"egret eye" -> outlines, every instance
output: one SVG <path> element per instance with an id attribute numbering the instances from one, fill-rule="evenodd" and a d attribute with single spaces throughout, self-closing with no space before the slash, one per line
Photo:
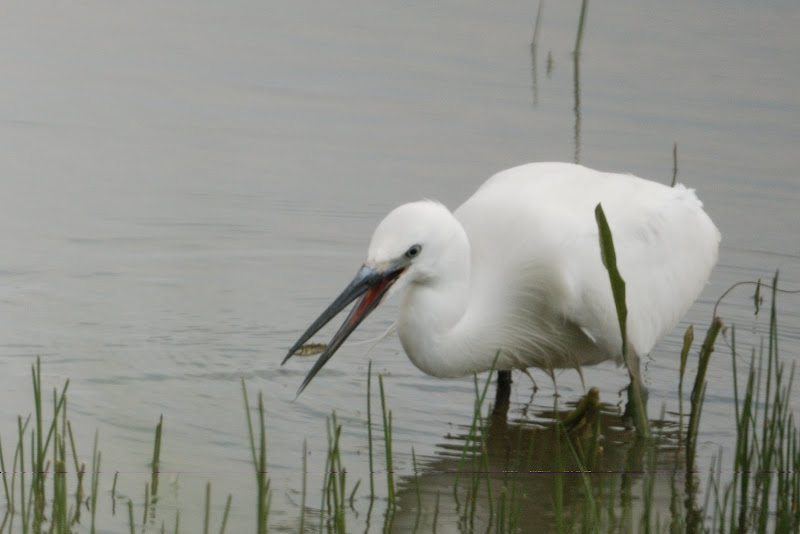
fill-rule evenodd
<path id="1" fill-rule="evenodd" d="M 421 245 L 417 244 L 415 244 L 409 248 L 405 254 L 406 257 L 410 259 L 416 257 L 421 251 Z"/>

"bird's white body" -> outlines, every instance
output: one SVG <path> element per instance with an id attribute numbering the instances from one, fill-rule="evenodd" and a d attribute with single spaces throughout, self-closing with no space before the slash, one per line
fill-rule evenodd
<path id="1" fill-rule="evenodd" d="M 397 328 L 404 350 L 419 369 L 436 377 L 456 377 L 490 369 L 496 357 L 498 370 L 577 368 L 607 360 L 622 361 L 622 341 L 608 275 L 601 258 L 595 208 L 600 202 L 612 231 L 619 271 L 626 283 L 628 345 L 635 357 L 648 353 L 658 340 L 674 327 L 701 292 L 717 259 L 720 234 L 692 190 L 680 185 L 670 187 L 629 175 L 601 172 L 567 163 L 535 163 L 512 168 L 494 175 L 453 213 L 437 202 L 423 201 L 403 205 L 390 212 L 373 233 L 365 263 L 351 283 L 305 332 L 286 355 L 284 362 L 350 302 L 359 299 L 300 387 L 301 392 L 359 324 L 387 295 L 400 294 L 402 301 Z"/>
<path id="2" fill-rule="evenodd" d="M 397 330 L 406 354 L 419 369 L 436 377 L 455 377 L 490 369 L 499 350 L 498 369 L 538 367 L 549 370 L 595 364 L 610 359 L 621 361 L 621 337 L 607 273 L 602 263 L 594 208 L 601 202 L 613 235 L 619 271 L 626 282 L 628 315 L 628 342 L 636 355 L 646 354 L 683 316 L 704 287 L 717 258 L 720 234 L 692 190 L 678 184 L 673 188 L 630 175 L 606 173 L 566 163 L 534 163 L 502 171 L 485 182 L 472 197 L 451 214 L 442 204 L 426 201 L 403 205 L 391 212 L 378 226 L 371 241 L 366 264 L 379 267 L 399 256 L 412 244 L 421 243 L 421 252 L 398 279 L 391 292 L 401 294 L 402 301 Z"/>

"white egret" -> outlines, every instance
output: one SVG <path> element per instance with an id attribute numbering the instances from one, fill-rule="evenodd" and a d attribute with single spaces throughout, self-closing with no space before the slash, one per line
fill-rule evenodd
<path id="1" fill-rule="evenodd" d="M 491 177 L 468 200 L 452 213 L 440 203 L 426 200 L 402 205 L 388 214 L 374 231 L 363 266 L 349 285 L 292 346 L 283 363 L 348 304 L 359 299 L 301 385 L 300 393 L 352 332 L 386 295 L 399 294 L 403 297 L 396 329 L 406 354 L 421 371 L 437 377 L 457 377 L 490 369 L 497 356 L 497 370 L 540 368 L 552 373 L 555 368 L 579 368 L 608 360 L 622 361 L 622 341 L 607 273 L 602 263 L 594 209 L 601 202 L 613 235 L 619 271 L 626 282 L 628 315 L 627 328 L 629 350 L 635 358 L 648 353 L 659 339 L 676 325 L 703 289 L 717 260 L 720 234 L 692 190 L 679 184 L 671 187 L 626 174 L 607 173 L 568 163 L 533 163 L 505 170 Z"/>

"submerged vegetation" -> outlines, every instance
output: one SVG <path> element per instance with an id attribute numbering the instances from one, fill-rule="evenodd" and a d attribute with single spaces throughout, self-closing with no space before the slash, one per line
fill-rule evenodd
<path id="1" fill-rule="evenodd" d="M 301 501 L 291 526 L 271 525 L 271 486 L 267 458 L 267 416 L 261 394 L 253 407 L 242 383 L 256 492 L 252 510 L 257 531 L 347 532 L 354 522 L 371 530 L 431 532 L 454 520 L 460 532 L 521 532 L 534 522 L 542 532 L 800 532 L 800 434 L 789 406 L 795 366 L 788 367 L 779 359 L 774 280 L 768 336 L 760 350 L 752 352 L 746 379 L 739 383 L 735 328 L 727 331 L 732 358 L 736 439 L 734 454 L 728 458 L 720 450 L 708 466 L 698 465 L 697 453 L 708 362 L 722 324 L 716 318 L 699 348 L 693 345 L 693 328 L 688 329 L 682 352 L 678 392 L 683 393 L 686 367 L 696 368 L 686 415 L 682 404 L 676 420 L 651 419 L 646 438 L 631 428 L 619 409 L 601 403 L 596 388 L 574 405 L 558 406 L 557 398 L 551 412 L 537 414 L 550 424 L 534 424 L 494 411 L 485 401 L 493 373 L 482 383 L 475 377 L 475 399 L 472 422 L 457 439 L 459 445 L 441 458 L 420 460 L 413 449 L 409 452 L 413 469 L 397 479 L 393 456 L 392 413 L 387 404 L 383 376 L 378 375 L 380 413 L 373 423 L 371 365 L 369 373 L 367 408 L 369 481 L 351 480 L 343 461 L 340 441 L 342 425 L 333 412 L 326 421 L 328 445 L 318 504 L 308 501 L 307 447 L 304 442 L 302 475 L 298 477 Z M 30 416 L 18 418 L 16 437 L 0 436 L 0 465 L 5 503 L 0 532 L 96 532 L 97 507 L 105 502 L 109 492 L 101 488 L 101 456 L 96 435 L 88 466 L 78 453 L 67 409 L 68 380 L 47 402 L 42 386 L 41 363 L 32 365 L 33 410 Z M 159 472 L 163 420 L 155 428 L 151 473 L 143 485 L 143 498 L 125 497 L 117 531 L 144 532 L 181 532 L 180 510 L 166 519 L 167 510 L 159 510 Z M 204 532 L 226 532 L 233 497 L 229 496 L 223 511 L 212 514 L 210 481 L 205 496 Z M 112 485 L 112 504 L 118 498 Z"/>

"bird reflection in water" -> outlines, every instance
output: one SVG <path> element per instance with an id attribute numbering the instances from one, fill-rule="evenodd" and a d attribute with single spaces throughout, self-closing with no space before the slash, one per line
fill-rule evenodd
<path id="1" fill-rule="evenodd" d="M 400 482 L 396 510 L 389 530 L 396 532 L 482 532 L 501 522 L 508 531 L 525 531 L 534 524 L 537 532 L 556 532 L 559 519 L 578 528 L 588 506 L 602 506 L 601 522 L 617 521 L 625 531 L 624 521 L 639 521 L 645 505 L 650 506 L 652 516 L 670 517 L 670 506 L 677 502 L 686 502 L 686 480 L 677 422 L 663 419 L 650 422 L 656 430 L 654 440 L 638 440 L 618 406 L 600 402 L 598 389 L 592 388 L 585 396 L 560 408 L 513 405 L 511 411 L 491 409 L 477 432 L 471 435 L 469 426 L 461 427 L 462 432 L 450 434 L 437 446 L 435 456 L 426 460 L 417 459 L 417 475 Z M 557 518 L 553 500 L 560 491 L 562 501 L 561 518 Z M 586 498 L 587 483 L 592 489 L 592 504 Z"/>

